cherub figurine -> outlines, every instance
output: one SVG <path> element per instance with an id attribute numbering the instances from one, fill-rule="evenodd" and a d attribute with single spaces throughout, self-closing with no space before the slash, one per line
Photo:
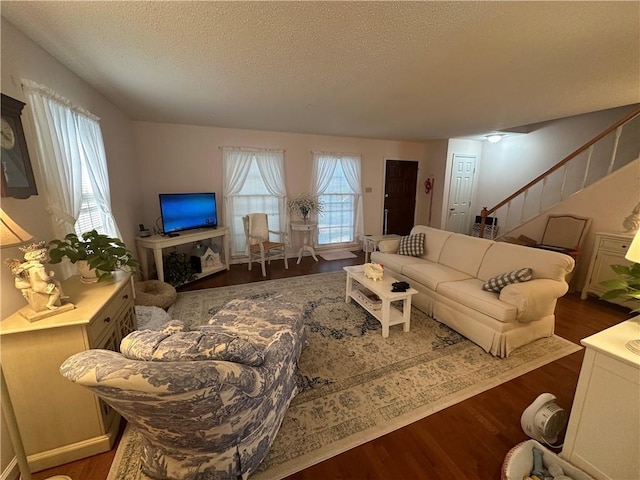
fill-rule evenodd
<path id="1" fill-rule="evenodd" d="M 49 296 L 45 306 L 50 310 L 56 310 L 60 304 L 59 299 L 69 298 L 64 295 L 60 282 L 54 279 L 54 272 L 51 271 L 47 273 L 42 263 L 47 257 L 48 250 L 44 241 L 18 248 L 24 253 L 25 262 L 20 263 L 18 260 L 12 259 L 6 261 L 15 277 L 15 286 L 20 289 L 28 301 L 27 290 L 30 289 L 34 292 L 45 294 Z"/>

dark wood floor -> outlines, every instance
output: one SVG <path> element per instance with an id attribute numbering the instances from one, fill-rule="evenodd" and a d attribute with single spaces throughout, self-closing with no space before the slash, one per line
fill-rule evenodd
<path id="1" fill-rule="evenodd" d="M 584 352 L 580 351 L 531 372 L 384 436 L 290 476 L 286 480 L 391 479 L 484 479 L 499 480 L 502 460 L 510 448 L 527 438 L 520 428 L 520 414 L 540 393 L 550 392 L 557 396 L 559 405 L 570 412 Z M 627 310 L 596 299 L 580 300 L 578 294 L 568 294 L 559 300 L 556 312 L 556 334 L 576 343 L 585 337 L 607 328 L 631 317 Z M 340 270 L 343 266 L 364 263 L 361 251 L 358 258 L 328 262 L 319 257 L 318 263 L 309 257 L 304 257 L 298 266 L 293 259 L 286 271 L 281 261 L 275 262 L 268 268 L 267 277 L 262 276 L 258 265 L 249 273 L 246 265 L 233 265 L 231 270 L 210 276 L 179 289 L 181 291 L 232 285 L 279 278 Z M 115 453 L 115 449 L 106 453 L 34 474 L 33 480 L 43 480 L 55 474 L 67 474 L 74 480 L 105 480 Z"/>

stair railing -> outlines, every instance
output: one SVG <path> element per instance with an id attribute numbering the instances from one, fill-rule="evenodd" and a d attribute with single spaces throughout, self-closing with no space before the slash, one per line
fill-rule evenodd
<path id="1" fill-rule="evenodd" d="M 486 218 L 503 207 L 507 207 L 506 219 L 503 223 L 505 227 L 509 225 L 509 219 L 513 202 L 522 195 L 520 217 L 520 225 L 528 220 L 541 213 L 545 209 L 543 202 L 551 175 L 563 168 L 564 172 L 559 187 L 559 200 L 545 208 L 548 209 L 566 198 L 565 195 L 568 188 L 568 171 L 569 163 L 586 151 L 587 155 L 584 171 L 581 177 L 582 179 L 578 189 L 571 191 L 571 195 L 585 188 L 589 179 L 589 174 L 593 164 L 592 160 L 595 145 L 604 139 L 615 130 L 615 137 L 613 141 L 612 152 L 605 175 L 600 175 L 599 179 L 613 172 L 623 127 L 635 119 L 640 117 L 640 107 L 622 118 L 556 164 L 524 186 L 491 208 L 483 207 L 479 229 L 479 237 L 483 238 L 486 224 Z M 530 217 L 526 217 L 527 201 L 531 192 L 539 186 L 539 201 L 537 209 Z"/>

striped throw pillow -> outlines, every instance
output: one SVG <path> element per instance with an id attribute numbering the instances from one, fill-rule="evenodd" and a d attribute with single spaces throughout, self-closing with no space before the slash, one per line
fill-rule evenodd
<path id="1" fill-rule="evenodd" d="M 532 268 L 524 268 L 522 269 L 502 274 L 489 279 L 483 284 L 482 289 L 498 293 L 505 287 L 511 284 L 528 281 L 532 279 Z"/>

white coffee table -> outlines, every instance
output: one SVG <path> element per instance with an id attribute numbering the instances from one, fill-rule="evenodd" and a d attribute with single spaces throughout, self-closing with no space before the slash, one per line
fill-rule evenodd
<path id="1" fill-rule="evenodd" d="M 365 276 L 363 266 L 358 266 L 347 266 L 342 268 L 347 272 L 346 289 L 346 303 L 350 303 L 352 299 L 354 300 L 377 319 L 382 324 L 382 336 L 386 339 L 389 335 L 389 327 L 393 325 L 403 324 L 403 332 L 409 332 L 410 326 L 411 296 L 419 292 L 411 287 L 404 292 L 392 292 L 392 284 L 398 280 L 386 272 L 381 280 L 373 281 Z M 353 292 L 358 288 L 354 282 L 375 293 L 382 300 L 382 305 L 379 310 L 375 310 L 365 303 L 358 294 Z M 401 309 L 396 308 L 391 302 L 402 301 Z"/>

